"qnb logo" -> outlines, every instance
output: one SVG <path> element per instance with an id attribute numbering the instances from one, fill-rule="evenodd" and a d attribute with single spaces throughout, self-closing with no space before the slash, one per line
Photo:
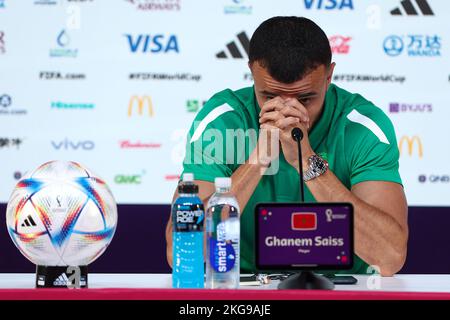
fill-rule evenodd
<path id="1" fill-rule="evenodd" d="M 245 31 L 242 32 L 238 34 L 237 35 L 237 40 L 239 41 L 232 41 L 230 42 L 226 45 L 227 49 L 226 51 L 224 50 L 216 54 L 216 57 L 220 59 L 228 59 L 230 54 L 232 58 L 237 59 L 244 59 L 244 53 L 246 58 L 247 58 L 249 53 L 249 39 Z M 238 45 L 239 43 L 240 47 L 239 49 Z M 228 50 L 228 55 L 227 53 Z"/>
<path id="2" fill-rule="evenodd" d="M 311 10 L 311 9 L 326 10 L 341 10 L 345 9 L 354 10 L 353 1 L 351 0 L 304 0 L 304 4 L 306 9 Z"/>
<path id="3" fill-rule="evenodd" d="M 339 35 L 336 35 L 329 38 L 329 39 L 331 50 L 333 54 L 348 54 L 350 49 L 350 47 L 349 42 L 350 42 L 352 38 Z"/>
<path id="4" fill-rule="evenodd" d="M 178 53 L 180 52 L 179 47 L 177 36 L 172 34 L 170 35 L 157 34 L 153 35 L 145 34 L 133 35 L 129 34 L 125 34 L 129 47 L 129 48 L 132 53 L 142 52 L 143 53 L 168 53 L 173 52 Z"/>
<path id="5" fill-rule="evenodd" d="M 297 231 L 312 231 L 317 229 L 317 214 L 314 212 L 294 212 L 291 216 L 291 229 Z"/>
<path id="6" fill-rule="evenodd" d="M 401 9 L 400 7 L 394 8 L 396 9 L 391 10 L 390 14 L 396 16 L 400 16 L 405 14 L 408 16 L 415 16 L 419 15 L 419 11 L 422 15 L 429 16 L 433 16 L 434 14 L 432 10 L 427 1 L 428 0 L 414 0 L 416 1 L 408 0 L 404 0 L 400 2 L 401 6 Z M 403 9 L 404 13 L 402 11 Z"/>
<path id="7" fill-rule="evenodd" d="M 416 34 L 404 36 L 392 35 L 385 38 L 383 44 L 383 48 L 385 52 L 388 56 L 395 57 L 399 56 L 404 52 L 411 57 L 432 57 L 441 56 L 442 38 L 437 35 L 423 35 Z"/>
<path id="8" fill-rule="evenodd" d="M 55 150 L 80 150 L 89 151 L 94 149 L 95 148 L 95 144 L 94 142 L 89 140 L 77 141 L 73 141 L 66 138 L 67 139 L 65 139 L 61 141 L 51 141 L 51 144 Z"/>
<path id="9" fill-rule="evenodd" d="M 434 183 L 443 183 L 447 184 L 450 183 L 450 175 L 440 175 L 432 174 L 428 176 L 423 174 L 421 175 L 420 175 L 418 179 L 420 183 L 427 183 L 425 182 Z"/>
<path id="10" fill-rule="evenodd" d="M 154 110 L 152 100 L 150 96 L 139 96 L 135 95 L 130 98 L 128 105 L 128 117 L 131 117 L 133 114 L 135 109 L 137 108 L 137 113 L 140 117 L 146 113 L 143 111 L 147 110 L 147 114 L 150 118 L 154 116 Z M 147 107 L 146 109 L 144 108 Z"/>
<path id="11" fill-rule="evenodd" d="M 117 184 L 122 184 L 120 185 L 127 184 L 138 185 L 142 183 L 142 175 L 131 175 L 119 174 L 114 177 L 114 182 Z"/>
<path id="12" fill-rule="evenodd" d="M 423 147 L 421 139 L 417 136 L 410 137 L 408 136 L 403 136 L 399 141 L 398 147 L 401 156 L 403 152 L 404 145 L 406 142 L 408 155 L 411 156 L 415 153 L 415 150 L 417 150 L 418 157 L 421 158 L 423 157 Z"/>

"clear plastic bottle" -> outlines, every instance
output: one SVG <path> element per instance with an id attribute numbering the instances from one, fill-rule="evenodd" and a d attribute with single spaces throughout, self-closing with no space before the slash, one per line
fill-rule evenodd
<path id="1" fill-rule="evenodd" d="M 236 198 L 231 192 L 231 178 L 216 178 L 215 183 L 216 191 L 210 199 L 207 206 L 206 221 L 206 244 L 207 248 L 206 253 L 206 288 L 217 289 L 237 289 L 239 286 L 240 272 L 240 256 L 239 252 L 240 240 L 240 219 L 239 215 L 240 209 Z"/>
<path id="2" fill-rule="evenodd" d="M 173 261 L 172 276 L 173 288 L 204 288 L 204 255 L 203 251 L 204 235 L 204 209 L 202 201 L 198 196 L 198 187 L 194 182 L 194 174 L 184 173 L 183 180 L 178 187 L 179 196 L 175 201 L 172 207 L 172 215 L 173 231 L 172 235 L 173 253 Z"/>

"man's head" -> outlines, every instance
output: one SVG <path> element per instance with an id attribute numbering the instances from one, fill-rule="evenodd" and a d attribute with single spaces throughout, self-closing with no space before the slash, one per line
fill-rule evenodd
<path id="1" fill-rule="evenodd" d="M 306 108 L 313 123 L 317 120 L 320 115 L 326 91 L 330 83 L 334 66 L 331 62 L 331 51 L 328 39 L 322 29 L 309 19 L 298 17 L 275 17 L 267 20 L 258 27 L 251 38 L 249 52 L 249 65 L 254 78 L 256 95 L 260 107 L 268 100 L 276 96 L 297 98 Z"/>

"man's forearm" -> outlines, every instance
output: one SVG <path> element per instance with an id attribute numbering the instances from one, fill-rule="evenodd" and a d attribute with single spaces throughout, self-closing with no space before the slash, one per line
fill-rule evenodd
<path id="1" fill-rule="evenodd" d="M 355 250 L 356 254 L 369 264 L 380 266 L 382 275 L 391 275 L 397 272 L 403 264 L 405 257 L 407 237 L 407 231 L 402 229 L 401 225 L 392 217 L 388 214 L 370 205 L 359 198 L 346 188 L 329 169 L 325 174 L 307 182 L 307 186 L 318 202 L 348 202 L 352 203 L 354 207 L 355 227 Z"/>
<path id="2" fill-rule="evenodd" d="M 233 173 L 232 177 L 232 191 L 236 197 L 238 201 L 240 209 L 241 215 L 249 200 L 257 186 L 266 168 L 260 164 L 258 160 L 257 149 L 255 149 L 250 156 L 246 163 L 242 165 Z"/>

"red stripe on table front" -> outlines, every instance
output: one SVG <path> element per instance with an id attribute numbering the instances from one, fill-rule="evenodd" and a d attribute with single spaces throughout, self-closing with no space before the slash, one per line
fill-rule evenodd
<path id="1" fill-rule="evenodd" d="M 0 289 L 0 300 L 450 300 L 450 293 L 394 292 L 372 291 L 330 291 L 308 290 L 217 290 L 183 289 L 112 289 Z"/>

